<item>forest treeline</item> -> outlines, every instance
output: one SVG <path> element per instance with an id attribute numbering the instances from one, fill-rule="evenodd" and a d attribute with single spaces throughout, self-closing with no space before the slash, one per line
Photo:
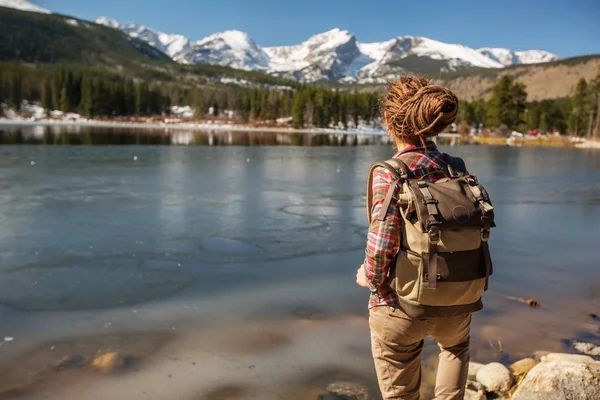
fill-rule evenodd
<path id="1" fill-rule="evenodd" d="M 222 84 L 192 88 L 171 82 L 136 80 L 89 67 L 57 65 L 39 67 L 17 63 L 0 63 L 0 102 L 18 111 L 23 101 L 37 102 L 46 109 L 77 113 L 87 117 L 121 117 L 167 115 L 173 105 L 189 105 L 194 109 L 196 118 L 218 117 L 226 114 L 245 122 L 291 121 L 293 128 L 358 126 L 359 122 L 372 123 L 379 121 L 380 93 L 319 87 L 312 85 L 298 85 L 294 86 Z M 527 102 L 526 87 L 505 75 L 494 86 L 490 100 L 461 101 L 458 126 L 495 129 L 501 126 L 511 130 L 567 133 L 582 136 L 598 135 L 600 120 L 600 72 L 590 83 L 581 78 L 570 98 Z"/>

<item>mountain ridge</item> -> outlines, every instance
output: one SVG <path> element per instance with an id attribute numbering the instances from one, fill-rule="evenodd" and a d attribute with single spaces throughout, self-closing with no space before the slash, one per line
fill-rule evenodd
<path id="1" fill-rule="evenodd" d="M 490 48 L 474 49 L 464 45 L 447 43 L 420 36 L 400 36 L 383 42 L 365 43 L 359 42 L 354 34 L 346 30 L 336 28 L 314 35 L 299 44 L 285 46 L 261 47 L 246 33 L 238 31 L 228 31 L 216 33 L 194 42 L 185 37 L 188 45 L 180 54 L 171 54 L 165 50 L 177 62 L 195 64 L 206 63 L 265 72 L 281 77 L 295 79 L 301 82 L 316 82 L 322 80 L 337 80 L 347 83 L 381 83 L 389 79 L 391 75 L 407 72 L 423 72 L 417 70 L 409 71 L 402 67 L 390 65 L 390 63 L 410 56 L 416 56 L 440 61 L 440 70 L 452 71 L 468 67 L 503 68 L 509 65 L 542 63 L 561 59 L 557 55 L 541 50 L 514 51 L 502 48 Z M 102 16 L 96 22 L 102 24 L 106 24 L 143 40 L 149 35 L 142 32 L 154 32 L 154 37 L 165 39 L 156 46 L 162 50 L 173 35 L 160 32 L 138 24 L 121 24 Z M 233 32 L 244 39 L 236 41 L 238 46 L 233 46 L 225 37 Z M 156 43 L 156 40 L 150 39 L 149 44 Z"/>
<path id="2" fill-rule="evenodd" d="M 420 36 L 399 36 L 386 41 L 370 43 L 359 42 L 353 33 L 337 28 L 314 35 L 299 44 L 273 47 L 260 47 L 248 33 L 235 30 L 218 32 L 196 41 L 182 35 L 162 32 L 144 25 L 133 23 L 122 24 L 112 18 L 100 17 L 95 22 L 123 32 L 129 36 L 140 40 L 166 54 L 174 61 L 181 64 L 206 64 L 267 73 L 277 77 L 309 83 L 324 81 L 336 81 L 343 84 L 381 84 L 400 74 L 410 72 L 432 74 L 459 70 L 472 67 L 503 68 L 514 65 L 544 63 L 561 59 L 557 55 L 541 50 L 515 51 L 503 48 L 487 48 L 475 49 L 464 45 L 447 43 Z M 0 6 L 47 14 L 52 12 L 25 0 L 0 0 Z"/>

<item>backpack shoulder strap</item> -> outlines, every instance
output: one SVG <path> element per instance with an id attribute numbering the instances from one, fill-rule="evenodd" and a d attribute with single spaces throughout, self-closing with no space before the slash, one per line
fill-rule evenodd
<path id="1" fill-rule="evenodd" d="M 467 170 L 463 159 L 457 157 L 453 157 L 447 154 L 444 154 L 444 162 L 446 169 L 448 173 L 451 178 L 456 178 L 464 176 L 469 174 Z"/>
<path id="2" fill-rule="evenodd" d="M 375 169 L 381 167 L 391 172 L 394 179 L 390 188 L 386 194 L 384 202 L 380 211 L 375 220 L 384 220 L 398 182 L 412 178 L 412 173 L 406 164 L 400 160 L 396 159 L 391 159 L 384 162 L 375 163 L 370 169 L 367 184 L 366 209 L 367 207 L 367 220 L 370 225 L 372 218 L 371 211 L 372 213 L 373 187 L 373 177 Z"/>

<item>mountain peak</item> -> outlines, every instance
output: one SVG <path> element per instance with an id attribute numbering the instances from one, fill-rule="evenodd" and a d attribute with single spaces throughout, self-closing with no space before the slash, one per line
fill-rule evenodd
<path id="1" fill-rule="evenodd" d="M 388 81 L 407 71 L 436 74 L 443 70 L 454 70 L 467 67 L 500 68 L 511 65 L 545 62 L 560 59 L 556 55 L 543 51 L 514 51 L 498 48 L 474 49 L 464 45 L 447 43 L 419 36 L 400 36 L 383 42 L 367 43 L 357 42 L 355 35 L 347 30 L 336 28 L 311 36 L 301 44 L 261 48 L 247 33 L 237 30 L 229 30 L 213 34 L 194 42 L 181 35 L 163 33 L 141 25 L 131 24 L 122 25 L 111 19 L 102 16 L 97 22 L 123 31 L 132 36 L 143 40 L 167 54 L 176 62 L 188 64 L 209 64 L 227 66 L 240 69 L 265 71 L 274 75 L 306 82 L 330 79 L 346 82 L 381 83 Z"/>
<path id="2" fill-rule="evenodd" d="M 3 7 L 11 8 L 20 10 L 25 11 L 48 14 L 52 13 L 50 11 L 37 5 L 25 0 L 0 0 L 0 6 Z"/>
<path id="3" fill-rule="evenodd" d="M 97 18 L 95 22 L 98 24 L 107 26 L 112 28 L 119 29 L 120 27 L 120 23 L 113 19 L 104 16 L 100 16 L 102 17 Z"/>

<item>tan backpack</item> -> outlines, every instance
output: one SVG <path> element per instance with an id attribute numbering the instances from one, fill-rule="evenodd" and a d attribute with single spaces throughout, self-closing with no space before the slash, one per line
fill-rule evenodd
<path id="1" fill-rule="evenodd" d="M 372 203 L 372 185 L 373 173 L 376 168 L 382 167 L 393 173 L 394 181 L 385 197 L 384 204 L 375 219 L 384 220 L 392 199 L 396 194 L 401 216 L 401 242 L 394 268 L 390 271 L 388 283 L 395 290 L 401 307 L 410 316 L 416 318 L 436 316 L 450 316 L 479 311 L 482 307 L 481 297 L 488 286 L 488 280 L 493 271 L 488 243 L 491 228 L 495 226 L 493 208 L 487 192 L 479 183 L 476 177 L 465 171 L 458 171 L 448 163 L 442 173 L 448 176 L 432 183 L 422 179 L 416 179 L 406 164 L 397 158 L 374 164 L 369 173 L 367 196 L 367 211 L 369 224 L 371 223 Z M 428 173 L 441 172 L 438 168 Z"/>

